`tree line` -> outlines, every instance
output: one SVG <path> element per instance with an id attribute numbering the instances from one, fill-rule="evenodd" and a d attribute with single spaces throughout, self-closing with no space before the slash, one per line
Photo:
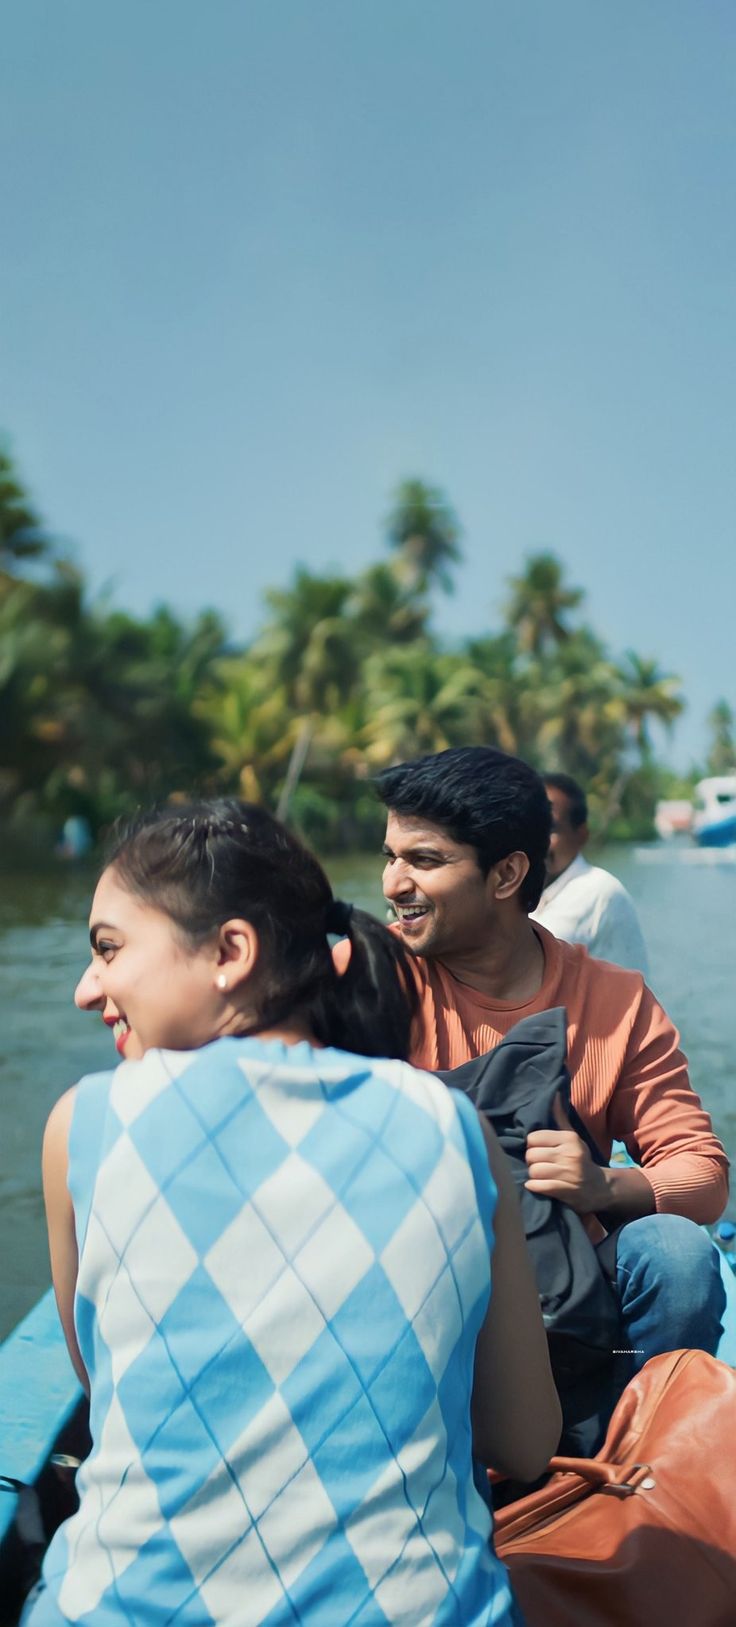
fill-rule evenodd
<path id="1" fill-rule="evenodd" d="M 381 818 L 371 786 L 372 773 L 395 761 L 459 744 L 488 743 L 520 755 L 539 768 L 570 772 L 586 786 L 599 832 L 622 836 L 650 835 L 655 800 L 688 789 L 657 760 L 650 735 L 653 722 L 670 727 L 684 707 L 679 680 L 633 650 L 616 657 L 584 617 L 584 591 L 568 582 L 562 562 L 551 551 L 532 555 L 509 581 L 501 625 L 449 644 L 439 636 L 431 615 L 437 594 L 449 592 L 462 559 L 459 522 L 443 492 L 419 480 L 405 481 L 396 491 L 384 528 L 385 555 L 356 576 L 297 567 L 289 584 L 266 592 L 263 625 L 247 646 L 234 644 L 220 615 L 209 608 L 186 622 L 164 604 L 142 619 L 90 596 L 83 573 L 45 529 L 9 454 L 0 451 L 0 817 L 22 826 L 39 819 L 59 825 L 71 814 L 86 816 L 95 833 L 140 804 L 189 792 L 234 793 L 278 809 L 324 850 L 374 842 Z M 712 714 L 714 772 L 734 764 L 733 715 L 722 700 Z"/>

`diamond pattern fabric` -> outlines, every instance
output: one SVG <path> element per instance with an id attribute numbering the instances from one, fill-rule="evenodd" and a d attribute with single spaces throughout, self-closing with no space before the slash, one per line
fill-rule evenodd
<path id="1" fill-rule="evenodd" d="M 473 1475 L 469 1415 L 475 1342 L 488 1305 L 494 1193 L 476 1113 L 465 1098 L 403 1064 L 257 1040 L 225 1039 L 192 1053 L 153 1052 L 79 1085 L 70 1138 L 70 1173 L 80 1253 L 75 1316 L 80 1347 L 91 1379 L 92 1454 L 79 1474 L 80 1508 L 53 1539 L 44 1567 L 45 1589 L 29 1615 L 32 1624 L 74 1623 L 81 1627 L 293 1627 L 353 1627 L 509 1624 L 513 1618 L 506 1572 L 489 1546 L 490 1515 Z"/>

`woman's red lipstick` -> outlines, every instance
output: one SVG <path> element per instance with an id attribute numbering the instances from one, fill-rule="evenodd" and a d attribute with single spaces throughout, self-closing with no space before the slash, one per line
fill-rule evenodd
<path id="1" fill-rule="evenodd" d="M 103 1014 L 103 1022 L 114 1031 L 115 1046 L 118 1053 L 122 1056 L 131 1030 L 123 1018 L 117 1017 L 107 1016 Z"/>

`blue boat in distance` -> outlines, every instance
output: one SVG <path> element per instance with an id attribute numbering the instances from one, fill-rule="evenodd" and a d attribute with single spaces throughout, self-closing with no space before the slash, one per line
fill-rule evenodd
<path id="1" fill-rule="evenodd" d="M 721 848 L 736 845 L 736 772 L 734 774 L 710 777 L 699 782 L 695 790 L 696 800 L 692 823 L 692 833 L 699 846 Z"/>

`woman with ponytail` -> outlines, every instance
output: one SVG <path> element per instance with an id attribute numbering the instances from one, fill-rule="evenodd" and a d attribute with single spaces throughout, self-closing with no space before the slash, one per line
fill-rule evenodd
<path id="1" fill-rule="evenodd" d="M 96 889 L 90 920 L 92 960 L 77 989 L 76 1003 L 114 1025 L 121 1067 L 84 1080 L 56 1104 L 44 1140 L 44 1183 L 54 1284 L 72 1361 L 90 1394 L 92 1452 L 79 1473 L 80 1508 L 53 1538 L 28 1622 L 183 1627 L 340 1627 L 390 1623 L 510 1624 L 515 1618 L 506 1573 L 489 1546 L 491 1519 L 473 1458 L 525 1479 L 539 1473 L 555 1443 L 558 1417 L 541 1322 L 514 1200 L 495 1145 L 466 1099 L 408 1066 L 413 982 L 395 938 L 373 918 L 336 900 L 317 860 L 260 807 L 227 801 L 155 810 L 119 835 Z M 329 944 L 335 934 L 350 938 L 349 965 L 339 976 Z M 494 1294 L 488 1306 L 494 1229 Z"/>

